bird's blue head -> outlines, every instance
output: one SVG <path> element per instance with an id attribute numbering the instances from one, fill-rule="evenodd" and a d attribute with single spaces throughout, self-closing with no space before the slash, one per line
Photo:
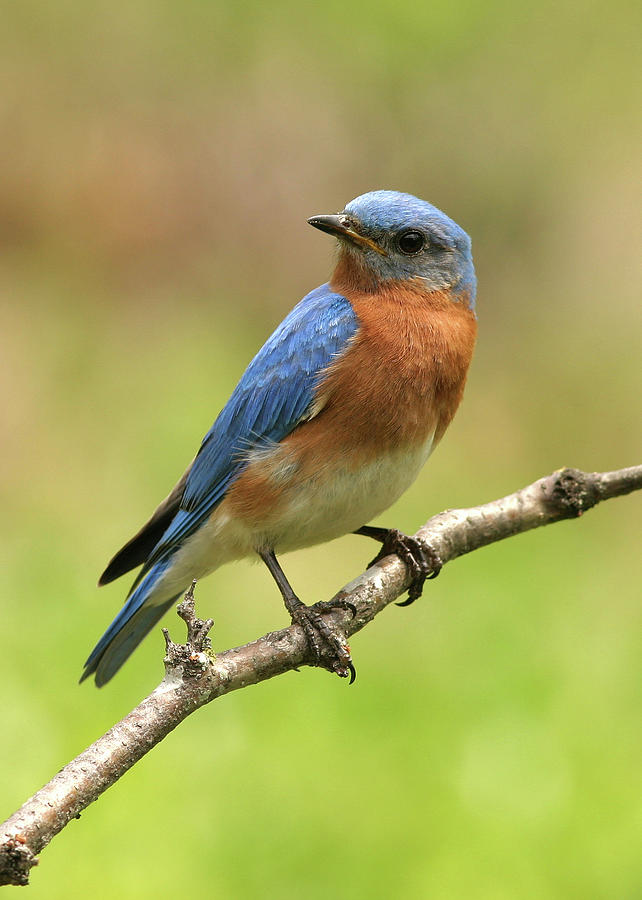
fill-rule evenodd
<path id="1" fill-rule="evenodd" d="M 394 191 L 380 190 L 364 194 L 351 201 L 339 215 L 315 216 L 308 220 L 310 224 L 336 236 L 358 267 L 367 272 L 374 284 L 390 280 L 421 279 L 429 291 L 449 291 L 454 300 L 460 300 L 474 308 L 476 285 L 470 239 L 464 230 L 436 207 L 411 195 Z"/>

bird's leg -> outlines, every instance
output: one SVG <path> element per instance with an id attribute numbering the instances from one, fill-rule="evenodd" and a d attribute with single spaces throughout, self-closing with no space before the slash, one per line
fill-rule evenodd
<path id="1" fill-rule="evenodd" d="M 378 554 L 369 564 L 369 567 L 388 555 L 395 554 L 406 564 L 412 579 L 408 591 L 408 599 L 396 605 L 401 606 L 408 606 L 421 596 L 425 580 L 437 577 L 443 565 L 438 553 L 428 545 L 402 533 L 396 529 L 389 529 L 373 526 L 362 526 L 353 533 L 366 536 L 381 542 L 382 546 Z"/>
<path id="2" fill-rule="evenodd" d="M 301 626 L 306 636 L 307 641 L 315 660 L 315 665 L 320 665 L 344 678 L 350 676 L 350 685 L 355 681 L 356 673 L 347 644 L 338 636 L 322 617 L 322 613 L 335 609 L 344 609 L 350 611 L 352 616 L 356 615 L 356 607 L 347 601 L 339 599 L 318 603 L 310 607 L 306 606 L 295 594 L 276 557 L 274 550 L 260 550 L 259 554 L 269 570 L 281 592 L 285 606 L 293 622 Z"/>

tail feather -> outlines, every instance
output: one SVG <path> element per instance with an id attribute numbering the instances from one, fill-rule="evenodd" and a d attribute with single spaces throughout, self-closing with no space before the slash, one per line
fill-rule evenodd
<path id="1" fill-rule="evenodd" d="M 164 517 L 160 517 L 150 525 L 149 523 L 115 554 L 99 578 L 98 585 L 102 586 L 111 582 L 132 569 L 144 563 L 162 537 L 166 529 L 172 520 L 172 515 L 168 514 Z"/>
<path id="2" fill-rule="evenodd" d="M 100 687 L 107 683 L 120 668 L 143 639 L 180 595 L 179 593 L 159 602 L 154 602 L 154 587 L 169 564 L 169 560 L 154 566 L 134 589 L 126 603 L 99 641 L 86 662 L 80 683 L 95 672 L 95 684 Z"/>
<path id="3" fill-rule="evenodd" d="M 191 463 L 190 466 L 172 491 L 159 506 L 151 517 L 141 528 L 113 557 L 100 577 L 98 584 L 103 585 L 109 583 L 128 571 L 142 564 L 146 561 L 177 513 L 191 467 Z"/>

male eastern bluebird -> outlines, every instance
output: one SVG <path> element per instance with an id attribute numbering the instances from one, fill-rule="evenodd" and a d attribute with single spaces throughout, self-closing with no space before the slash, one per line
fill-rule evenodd
<path id="1" fill-rule="evenodd" d="M 143 563 L 124 606 L 88 657 L 82 679 L 94 673 L 98 687 L 108 682 L 150 630 L 191 583 L 230 561 L 258 553 L 275 579 L 292 620 L 304 628 L 314 659 L 344 677 L 355 672 L 347 647 L 335 637 L 319 614 L 332 606 L 351 607 L 339 601 L 306 606 L 297 598 L 275 555 L 326 541 L 351 532 L 367 535 L 382 542 L 381 556 L 396 551 L 408 564 L 413 577 L 409 601 L 419 596 L 425 578 L 439 570 L 439 560 L 398 531 L 364 525 L 387 508 L 409 487 L 450 422 L 460 402 L 476 337 L 475 295 L 476 283 L 469 236 L 439 209 L 411 195 L 392 191 L 374 191 L 355 198 L 340 214 L 313 216 L 308 223 L 339 238 L 338 262 L 331 281 L 313 290 L 292 310 L 252 360 L 181 480 L 143 527 L 111 560 L 98 584 L 105 584 Z"/>

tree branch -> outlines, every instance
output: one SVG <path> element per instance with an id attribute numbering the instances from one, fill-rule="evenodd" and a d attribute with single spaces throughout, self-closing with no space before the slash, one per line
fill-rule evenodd
<path id="1" fill-rule="evenodd" d="M 173 644 L 166 630 L 165 677 L 159 686 L 122 720 L 65 767 L 0 827 L 0 884 L 25 885 L 38 854 L 67 823 L 89 805 L 190 714 L 220 696 L 312 662 L 303 632 L 298 625 L 268 634 L 244 646 L 211 656 L 208 634 L 213 622 L 196 619 L 192 588 L 177 610 L 188 626 L 188 642 L 184 645 Z M 642 489 L 642 465 L 616 471 L 590 474 L 574 469 L 563 469 L 505 497 L 474 508 L 445 511 L 430 519 L 417 533 L 416 538 L 432 547 L 445 563 L 488 544 L 559 520 L 577 517 L 601 501 Z M 348 599 L 358 609 L 354 618 L 341 609 L 326 613 L 328 624 L 347 637 L 361 629 L 408 588 L 409 576 L 399 557 L 389 555 L 343 588 L 338 596 Z"/>

